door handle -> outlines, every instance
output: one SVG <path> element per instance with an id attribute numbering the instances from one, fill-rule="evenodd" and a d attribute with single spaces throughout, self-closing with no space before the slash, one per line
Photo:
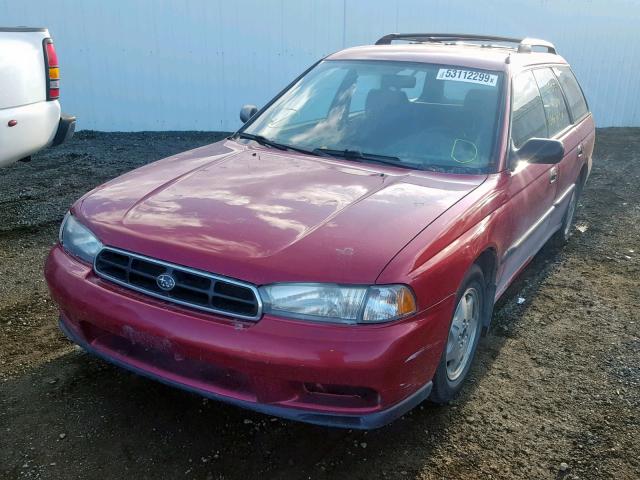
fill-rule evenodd
<path id="1" fill-rule="evenodd" d="M 550 177 L 549 178 L 549 183 L 551 183 L 551 184 L 556 182 L 558 178 L 558 171 L 557 167 L 552 167 L 549 172 Z"/>
<path id="2" fill-rule="evenodd" d="M 584 144 L 580 143 L 577 148 L 577 154 L 578 158 L 582 158 L 584 154 L 584 150 L 583 145 Z"/>

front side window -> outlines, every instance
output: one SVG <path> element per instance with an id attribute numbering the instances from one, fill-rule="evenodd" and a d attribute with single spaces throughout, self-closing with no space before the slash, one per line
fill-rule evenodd
<path id="1" fill-rule="evenodd" d="M 554 67 L 553 69 L 566 96 L 574 121 L 578 121 L 588 113 L 588 107 L 582 91 L 571 69 L 563 66 L 564 67 Z"/>
<path id="2" fill-rule="evenodd" d="M 513 80 L 513 90 L 511 136 L 515 147 L 518 148 L 531 138 L 547 138 L 548 133 L 543 102 L 538 87 L 531 71 L 525 71 L 516 76 Z"/>
<path id="3" fill-rule="evenodd" d="M 552 137 L 569 126 L 571 122 L 562 91 L 558 82 L 551 70 L 547 68 L 533 70 L 543 102 L 549 131 L 548 136 Z"/>
<path id="4" fill-rule="evenodd" d="M 359 61 L 325 60 L 319 64 L 272 104 L 258 117 L 251 120 L 241 133 L 259 136 L 284 145 L 322 153 L 358 152 L 364 154 L 358 159 L 364 161 L 373 156 L 402 167 L 466 173 L 488 172 L 495 164 L 493 153 L 497 134 L 503 74 L 498 72 L 430 64 L 388 61 Z"/>

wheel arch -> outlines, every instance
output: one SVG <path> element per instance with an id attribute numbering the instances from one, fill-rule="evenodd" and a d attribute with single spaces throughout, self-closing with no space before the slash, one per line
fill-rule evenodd
<path id="1" fill-rule="evenodd" d="M 497 288 L 496 281 L 498 265 L 498 257 L 496 248 L 492 246 L 488 246 L 476 257 L 473 263 L 474 265 L 478 265 L 481 269 L 485 278 L 486 288 L 486 296 L 484 304 L 483 318 L 482 319 L 484 332 L 488 329 L 491 320 L 495 298 L 496 288 Z"/>
<path id="2" fill-rule="evenodd" d="M 578 183 L 577 187 L 581 190 L 583 189 L 589 175 L 589 168 L 588 163 L 584 163 L 578 175 Z"/>

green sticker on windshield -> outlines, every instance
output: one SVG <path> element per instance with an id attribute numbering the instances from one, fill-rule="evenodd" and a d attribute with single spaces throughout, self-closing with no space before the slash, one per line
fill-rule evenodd
<path id="1" fill-rule="evenodd" d="M 476 145 L 472 142 L 467 140 L 461 139 L 455 139 L 452 149 L 451 154 L 451 158 L 455 161 L 459 163 L 464 164 L 470 163 L 477 159 L 478 153 Z"/>

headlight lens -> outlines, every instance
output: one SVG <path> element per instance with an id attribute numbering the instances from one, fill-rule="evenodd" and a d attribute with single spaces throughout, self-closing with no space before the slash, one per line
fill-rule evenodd
<path id="1" fill-rule="evenodd" d="M 60 229 L 60 242 L 65 251 L 89 263 L 93 263 L 95 257 L 102 248 L 102 243 L 97 239 L 93 233 L 81 224 L 69 213 L 67 213 Z"/>
<path id="2" fill-rule="evenodd" d="M 282 283 L 263 286 L 260 290 L 264 303 L 265 312 L 281 316 L 319 321 L 341 323 L 377 323 L 391 321 L 416 312 L 415 297 L 408 287 L 403 285 L 368 286 L 345 286 L 334 284 Z"/>

